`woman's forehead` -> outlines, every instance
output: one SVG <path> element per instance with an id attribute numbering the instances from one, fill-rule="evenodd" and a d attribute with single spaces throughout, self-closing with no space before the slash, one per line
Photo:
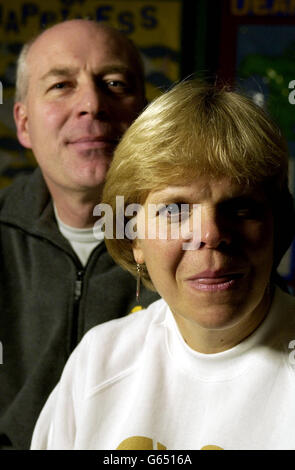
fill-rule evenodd
<path id="1" fill-rule="evenodd" d="M 265 195 L 264 189 L 262 185 L 260 186 L 242 183 L 240 183 L 228 177 L 219 178 L 199 177 L 191 181 L 183 181 L 183 183 L 177 184 L 169 184 L 151 191 L 148 195 L 147 200 L 149 202 L 158 201 L 158 200 L 163 202 L 180 198 L 186 199 L 189 201 L 205 199 L 224 199 L 233 198 L 241 196 L 253 196 L 261 198 Z"/>

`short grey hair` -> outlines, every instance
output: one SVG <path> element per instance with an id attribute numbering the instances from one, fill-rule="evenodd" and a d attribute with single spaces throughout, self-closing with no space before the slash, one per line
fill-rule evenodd
<path id="1" fill-rule="evenodd" d="M 16 74 L 15 97 L 15 102 L 23 102 L 26 97 L 28 89 L 29 77 L 29 72 L 27 64 L 27 56 L 31 47 L 39 35 L 32 37 L 28 42 L 26 42 L 23 46 L 21 50 L 17 61 L 16 70 Z"/>

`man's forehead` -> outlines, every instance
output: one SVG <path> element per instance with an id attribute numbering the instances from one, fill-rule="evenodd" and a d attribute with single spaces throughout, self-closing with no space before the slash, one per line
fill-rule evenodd
<path id="1" fill-rule="evenodd" d="M 82 70 L 87 70 L 93 74 L 118 73 L 136 75 L 137 72 L 129 55 L 112 48 L 109 44 L 105 47 L 103 43 L 101 48 L 93 47 L 93 44 L 89 45 L 85 44 L 81 46 L 72 43 L 67 45 L 64 41 L 59 47 L 56 42 L 51 45 L 47 46 L 45 55 L 43 47 L 30 51 L 30 55 L 27 60 L 31 77 L 33 73 L 34 77 L 42 80 L 51 75 L 76 75 Z"/>
<path id="2" fill-rule="evenodd" d="M 64 55 L 83 54 L 87 51 L 88 55 L 95 52 L 98 56 L 106 52 L 110 55 L 121 57 L 125 62 L 131 55 L 131 50 L 126 38 L 118 32 L 87 21 L 81 23 L 73 21 L 60 24 L 48 29 L 37 38 L 31 47 L 27 57 L 28 62 L 45 59 L 51 54 L 56 57 Z"/>
<path id="3" fill-rule="evenodd" d="M 93 21 L 83 20 L 71 20 L 66 22 L 56 25 L 43 32 L 33 43 L 30 48 L 26 58 L 30 83 L 38 80 L 53 69 L 62 68 L 71 68 L 75 67 L 80 70 L 84 69 L 89 71 L 93 74 L 102 74 L 103 70 L 110 69 L 117 70 L 121 67 L 121 72 L 125 68 L 125 75 L 132 76 L 137 83 L 139 89 L 143 89 L 144 78 L 143 67 L 141 62 L 140 55 L 136 48 L 124 35 L 114 28 L 99 24 Z"/>

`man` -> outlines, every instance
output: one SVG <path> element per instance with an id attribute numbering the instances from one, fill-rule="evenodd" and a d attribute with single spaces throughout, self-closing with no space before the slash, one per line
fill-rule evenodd
<path id="1" fill-rule="evenodd" d="M 93 215 L 94 206 L 99 203 L 104 180 L 115 146 L 124 132 L 142 109 L 145 103 L 142 67 L 138 53 L 130 41 L 116 30 L 87 20 L 70 20 L 51 27 L 25 46 L 19 60 L 14 114 L 19 142 L 25 147 L 32 149 L 39 167 L 29 178 L 21 178 L 0 193 L 0 264 L 0 339 L 3 346 L 3 362 L 0 366 L 0 448 L 25 449 L 29 447 L 34 424 L 48 395 L 58 380 L 68 356 L 87 330 L 95 325 L 129 313 L 136 304 L 134 279 L 114 264 L 106 251 L 104 243 L 94 237 L 92 229 L 96 219 Z M 142 290 L 141 301 L 143 307 L 155 299 L 155 295 Z"/>

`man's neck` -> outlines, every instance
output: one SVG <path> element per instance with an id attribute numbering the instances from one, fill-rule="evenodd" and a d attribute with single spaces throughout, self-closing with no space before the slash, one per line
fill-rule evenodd
<path id="1" fill-rule="evenodd" d="M 63 201 L 63 202 L 59 204 L 54 199 L 55 208 L 57 212 L 58 217 L 63 223 L 71 227 L 76 228 L 87 228 L 92 227 L 97 219 L 92 215 L 94 207 L 96 204 L 92 201 L 77 204 L 71 203 L 74 201 L 70 201 L 68 204 Z"/>
<path id="2" fill-rule="evenodd" d="M 99 188 L 87 191 L 77 191 L 65 190 L 62 188 L 52 188 L 50 184 L 48 184 L 49 190 L 52 196 L 56 211 L 59 218 L 66 225 L 76 228 L 87 228 L 92 227 L 97 220 L 97 217 L 93 216 L 93 209 L 101 201 L 101 189 Z"/>

